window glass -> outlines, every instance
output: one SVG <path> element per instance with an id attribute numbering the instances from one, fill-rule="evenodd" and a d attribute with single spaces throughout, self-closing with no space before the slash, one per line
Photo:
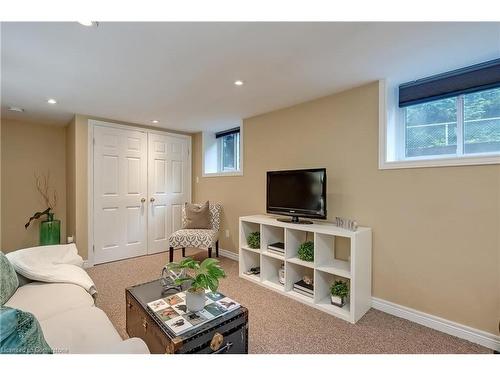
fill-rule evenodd
<path id="1" fill-rule="evenodd" d="M 500 151 L 500 88 L 490 90 L 464 95 L 464 153 L 473 153 L 496 152 Z"/>
<path id="2" fill-rule="evenodd" d="M 236 134 L 232 134 L 222 137 L 222 170 L 232 170 L 236 169 L 236 155 L 235 148 L 236 138 Z"/>
<path id="3" fill-rule="evenodd" d="M 455 154 L 457 151 L 457 98 L 449 98 L 407 107 L 405 110 L 404 122 L 405 120 L 405 151 L 406 157 L 414 157 L 430 155 L 436 155 Z"/>

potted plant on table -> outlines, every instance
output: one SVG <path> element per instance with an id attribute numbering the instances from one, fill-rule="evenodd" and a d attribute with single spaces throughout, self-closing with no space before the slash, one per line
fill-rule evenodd
<path id="1" fill-rule="evenodd" d="M 219 279 L 225 277 L 226 275 L 224 271 L 219 265 L 219 261 L 217 259 L 207 258 L 202 262 L 196 261 L 191 258 L 186 258 L 178 262 L 173 262 L 166 265 L 168 270 L 177 271 L 186 270 L 186 276 L 177 278 L 175 283 L 178 285 L 185 283 L 190 283 L 190 287 L 186 290 L 186 306 L 188 310 L 194 312 L 202 310 L 205 305 L 205 293 L 206 289 L 210 289 L 213 293 L 217 291 L 219 284 Z"/>
<path id="2" fill-rule="evenodd" d="M 330 290 L 331 294 L 331 303 L 336 306 L 341 307 L 342 307 L 346 304 L 348 296 L 349 296 L 349 288 L 347 282 L 340 280 L 336 280 L 331 286 Z"/>

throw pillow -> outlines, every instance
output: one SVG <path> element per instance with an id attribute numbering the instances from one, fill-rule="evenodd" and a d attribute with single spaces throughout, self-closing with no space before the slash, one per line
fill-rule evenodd
<path id="1" fill-rule="evenodd" d="M 45 340 L 39 323 L 33 314 L 16 309 L 7 307 L 0 307 L 0 353 L 5 354 L 52 354 L 52 350 Z"/>
<path id="2" fill-rule="evenodd" d="M 205 204 L 201 205 L 193 204 L 189 203 L 185 203 L 185 221 L 183 229 L 211 229 L 209 202 L 208 200 Z"/>
<path id="3" fill-rule="evenodd" d="M 14 268 L 4 253 L 0 251 L 0 305 L 3 306 L 10 298 L 14 293 L 19 286 L 19 282 Z"/>

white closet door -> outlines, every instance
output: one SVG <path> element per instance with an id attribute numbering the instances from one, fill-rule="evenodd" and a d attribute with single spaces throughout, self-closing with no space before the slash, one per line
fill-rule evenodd
<path id="1" fill-rule="evenodd" d="M 94 132 L 94 243 L 95 263 L 102 263 L 147 254 L 147 133 L 138 131 L 99 126 L 95 126 Z"/>
<path id="2" fill-rule="evenodd" d="M 190 143 L 187 138 L 153 133 L 148 133 L 148 140 L 149 156 L 148 181 L 149 199 L 148 254 L 169 250 L 168 239 L 171 233 L 181 228 L 181 212 L 182 204 L 191 200 L 191 167 L 189 161 Z"/>

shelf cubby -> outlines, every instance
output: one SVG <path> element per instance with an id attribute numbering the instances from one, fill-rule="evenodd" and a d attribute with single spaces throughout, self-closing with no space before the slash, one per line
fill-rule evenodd
<path id="1" fill-rule="evenodd" d="M 351 289 L 350 285 L 350 280 L 346 278 L 327 272 L 322 271 L 317 269 L 315 272 L 315 303 L 319 304 L 323 309 L 327 309 L 333 311 L 343 314 L 346 316 L 350 316 L 350 297 L 347 302 L 343 307 L 339 307 L 331 304 L 330 292 L 330 288 L 333 283 L 337 280 L 341 280 L 347 282 L 349 286 L 349 289 Z"/>
<path id="2" fill-rule="evenodd" d="M 260 252 L 260 249 L 253 249 L 248 246 L 247 239 L 249 234 L 255 232 L 261 232 L 261 225 L 257 223 L 251 222 L 241 222 L 240 233 L 240 248 L 244 248 L 244 249 L 256 252 Z"/>
<path id="3" fill-rule="evenodd" d="M 297 258 L 298 249 L 301 244 L 307 241 L 314 241 L 314 232 L 304 230 L 287 228 L 286 231 L 285 248 L 286 254 L 286 258 Z"/>
<path id="4" fill-rule="evenodd" d="M 322 233 L 315 233 L 315 268 L 319 269 L 324 272 L 338 275 L 349 279 L 351 275 L 350 254 L 347 257 L 347 259 L 340 259 L 336 253 L 336 236 Z M 346 252 L 350 253 L 350 249 L 350 245 Z"/>
<path id="5" fill-rule="evenodd" d="M 239 266 L 240 276 L 255 281 L 260 281 L 260 275 L 247 275 L 243 273 L 247 271 L 254 267 L 261 267 L 261 274 L 262 270 L 260 259 L 260 254 L 257 253 L 251 250 L 247 250 L 243 248 L 240 251 L 239 262 Z"/>
<path id="6" fill-rule="evenodd" d="M 277 253 L 272 252 L 268 251 L 268 245 L 278 242 L 285 242 L 285 234 L 284 228 L 276 226 L 266 225 L 262 225 L 261 228 L 262 229 L 261 236 L 261 250 L 263 254 L 277 259 L 284 259 L 284 254 L 283 256 Z"/>
<path id="7" fill-rule="evenodd" d="M 314 233 L 309 231 L 294 229 L 286 228 L 286 234 L 285 251 L 287 262 L 288 262 L 303 266 L 305 267 L 314 268 L 314 262 L 304 261 L 298 258 L 298 252 L 299 246 L 303 243 L 307 241 L 314 241 Z"/>
<path id="8" fill-rule="evenodd" d="M 241 277 L 312 307 L 353 323 L 359 320 L 371 306 L 371 248 L 372 234 L 370 228 L 360 227 L 356 232 L 340 228 L 331 223 L 317 222 L 309 225 L 281 222 L 272 216 L 264 215 L 240 217 L 240 247 L 239 268 Z M 336 279 L 346 280 L 350 286 L 350 301 L 342 307 L 332 306 L 330 296 L 330 287 Z M 309 297 L 294 291 L 292 285 L 306 275 L 314 279 L 314 296 Z M 314 241 L 314 262 L 301 261 L 297 255 L 298 247 L 307 240 Z M 261 235 L 260 249 L 252 249 L 248 248 L 246 239 L 249 233 L 259 231 Z M 285 242 L 285 256 L 267 251 L 267 246 L 274 242 Z M 256 266 L 261 266 L 261 274 L 257 276 L 244 275 L 245 271 Z M 285 285 L 280 285 L 278 273 L 283 261 L 285 265 Z"/>
<path id="9" fill-rule="evenodd" d="M 287 262 L 285 268 L 286 279 L 285 284 L 285 291 L 290 295 L 298 299 L 304 300 L 308 301 L 313 302 L 314 298 L 306 296 L 294 291 L 293 288 L 294 283 L 303 279 L 304 276 L 310 276 L 314 281 L 314 270 L 304 266 L 293 263 Z"/>
<path id="10" fill-rule="evenodd" d="M 276 258 L 268 256 L 263 254 L 262 258 L 261 267 L 261 279 L 262 283 L 274 288 L 281 290 L 284 290 L 284 286 L 279 281 L 279 271 L 284 261 Z"/>

